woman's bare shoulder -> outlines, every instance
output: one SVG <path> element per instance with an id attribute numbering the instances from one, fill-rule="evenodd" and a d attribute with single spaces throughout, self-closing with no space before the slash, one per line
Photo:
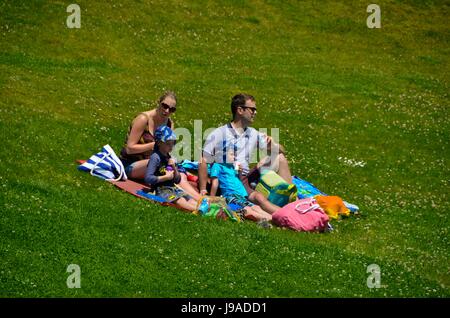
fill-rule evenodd
<path id="1" fill-rule="evenodd" d="M 147 126 L 147 125 L 151 119 L 147 112 L 143 112 L 136 115 L 136 116 L 133 120 L 132 125 L 135 126 L 135 125 L 142 126 Z"/>

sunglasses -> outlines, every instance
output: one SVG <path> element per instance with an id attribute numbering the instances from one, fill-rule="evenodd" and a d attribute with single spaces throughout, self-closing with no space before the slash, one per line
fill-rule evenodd
<path id="1" fill-rule="evenodd" d="M 238 106 L 244 109 L 251 109 L 249 110 L 253 113 L 252 114 L 256 113 L 257 109 L 256 107 L 242 106 Z"/>
<path id="2" fill-rule="evenodd" d="M 166 104 L 166 103 L 162 103 L 160 104 L 163 109 L 165 110 L 169 110 L 170 113 L 174 113 L 176 111 L 176 107 L 172 107 Z"/>

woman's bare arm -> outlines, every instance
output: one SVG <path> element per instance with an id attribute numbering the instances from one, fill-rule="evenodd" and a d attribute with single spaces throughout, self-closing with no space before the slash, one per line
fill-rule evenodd
<path id="1" fill-rule="evenodd" d="M 145 130 L 149 126 L 148 119 L 145 115 L 141 114 L 134 119 L 130 133 L 128 137 L 126 150 L 128 154 L 143 153 L 141 152 L 153 151 L 155 143 L 153 142 L 145 144 L 138 144 L 140 138 Z"/>

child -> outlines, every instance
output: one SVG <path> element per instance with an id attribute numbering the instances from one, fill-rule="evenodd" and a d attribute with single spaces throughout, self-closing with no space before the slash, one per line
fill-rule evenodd
<path id="1" fill-rule="evenodd" d="M 211 196 L 215 196 L 218 188 L 220 188 L 221 194 L 226 200 L 228 204 L 232 203 L 243 207 L 244 211 L 244 217 L 250 219 L 257 221 L 272 221 L 272 216 L 257 205 L 255 205 L 247 199 L 247 192 L 244 186 L 238 176 L 238 169 L 235 169 L 235 159 L 231 150 L 227 154 L 227 159 L 225 163 L 214 163 L 211 167 L 210 177 L 212 178 L 212 184 L 210 194 Z"/>
<path id="2" fill-rule="evenodd" d="M 197 201 L 192 198 L 181 189 L 175 186 L 175 184 L 180 182 L 181 177 L 174 159 L 169 156 L 176 142 L 176 136 L 169 127 L 164 125 L 158 127 L 155 132 L 155 148 L 149 160 L 145 176 L 145 182 L 151 186 L 152 190 L 155 190 L 155 194 L 162 197 L 177 207 L 191 211 L 195 211 L 197 206 Z"/>

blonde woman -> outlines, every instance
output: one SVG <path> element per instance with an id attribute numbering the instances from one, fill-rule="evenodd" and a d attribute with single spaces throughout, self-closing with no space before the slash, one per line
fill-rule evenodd
<path id="1" fill-rule="evenodd" d="M 132 179 L 144 179 L 149 159 L 155 147 L 155 139 L 154 134 L 157 128 L 164 125 L 174 130 L 174 121 L 170 118 L 177 108 L 177 98 L 174 92 L 168 91 L 161 96 L 158 101 L 158 106 L 154 109 L 143 112 L 136 116 L 129 127 L 124 146 L 121 151 L 120 158 L 124 166 L 127 176 Z M 199 194 L 189 183 L 185 174 L 182 172 L 179 186 L 196 200 L 200 198 Z"/>

